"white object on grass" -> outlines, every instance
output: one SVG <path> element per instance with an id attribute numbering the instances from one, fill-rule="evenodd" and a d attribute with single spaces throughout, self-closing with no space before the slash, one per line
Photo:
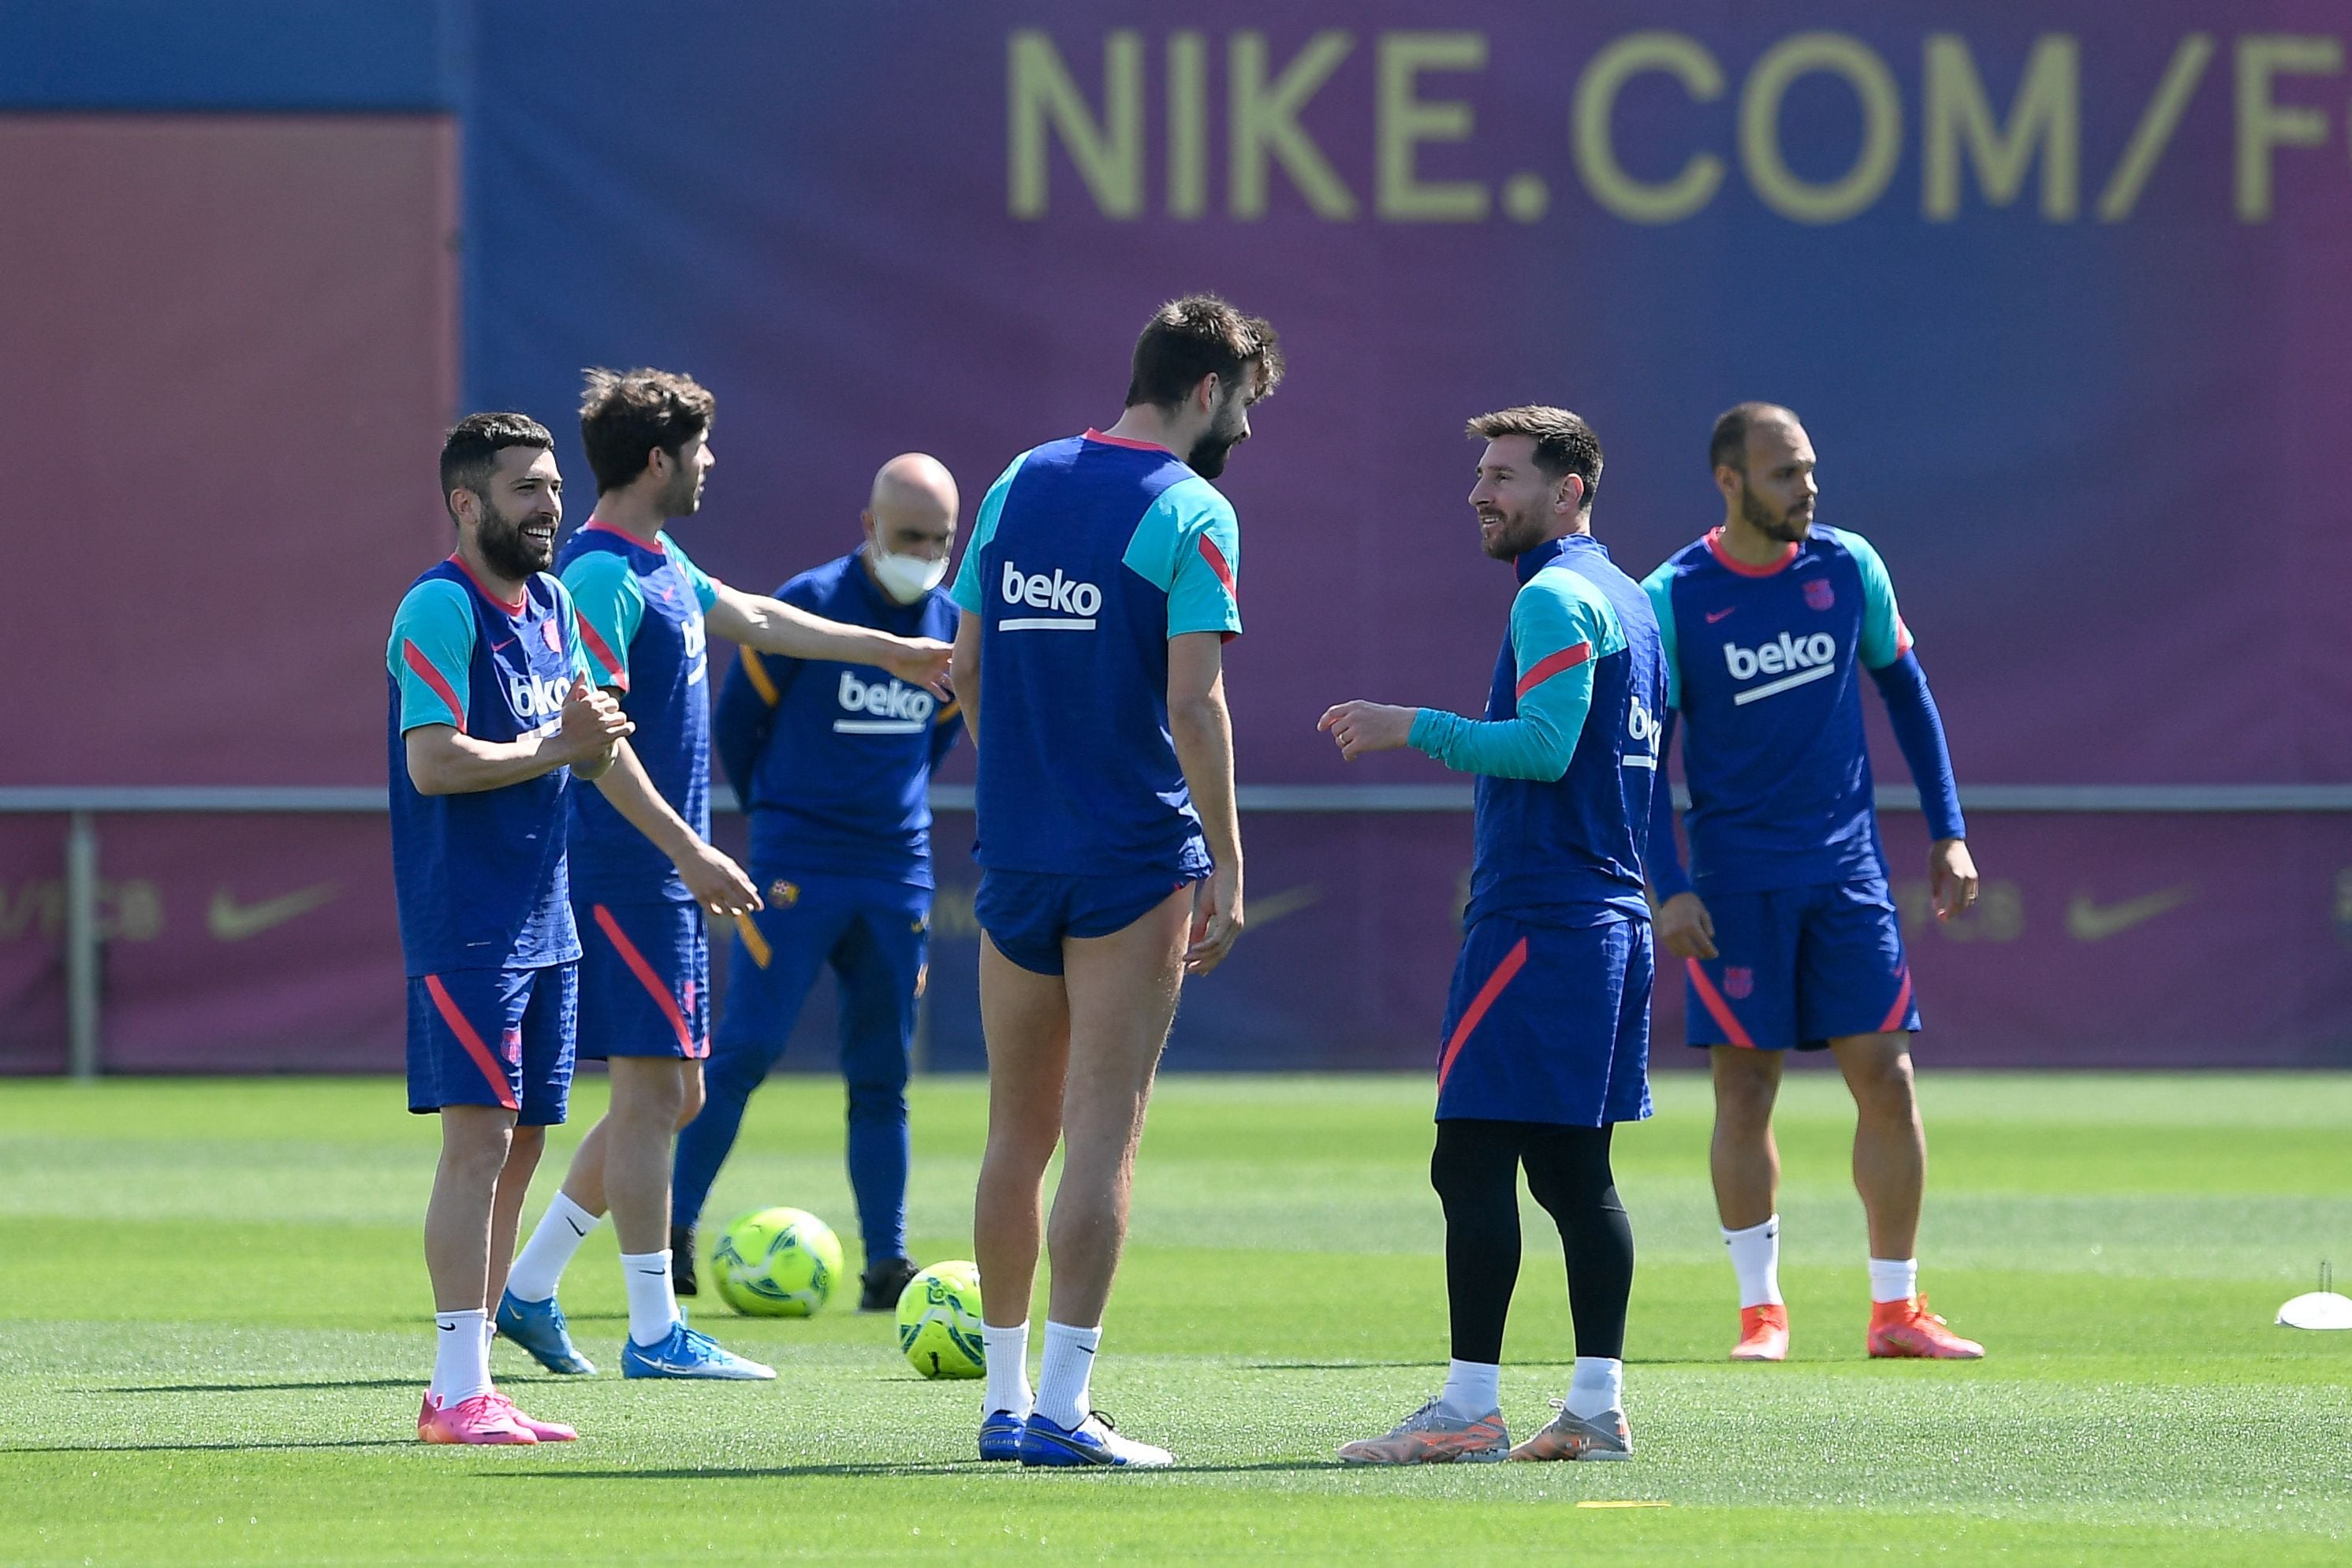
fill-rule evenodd
<path id="1" fill-rule="evenodd" d="M 2285 1302 L 2279 1311 L 2276 1321 L 2279 1324 L 2305 1330 L 2352 1330 L 2352 1299 L 2332 1291 L 2318 1291 L 2300 1295 Z"/>

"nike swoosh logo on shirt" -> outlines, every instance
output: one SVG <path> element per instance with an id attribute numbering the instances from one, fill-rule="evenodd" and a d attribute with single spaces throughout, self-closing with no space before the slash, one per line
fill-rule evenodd
<path id="1" fill-rule="evenodd" d="M 2193 896 L 2193 884 L 2186 884 L 2104 906 L 2095 904 L 2087 894 L 2078 894 L 2069 903 L 2066 917 L 2067 933 L 2076 940 L 2088 943 L 2102 941 L 2185 904 Z"/>
<path id="2" fill-rule="evenodd" d="M 1707 624 L 1714 624 L 1734 613 L 1737 606 L 1708 612 L 1704 616 Z"/>
<path id="3" fill-rule="evenodd" d="M 515 645 L 517 640 L 509 638 L 502 642 L 494 642 L 491 646 L 493 653 L 501 652 Z"/>
<path id="4" fill-rule="evenodd" d="M 227 886 L 217 888 L 207 909 L 207 925 L 210 935 L 221 942 L 239 942 L 294 919 L 335 899 L 339 889 L 334 883 L 324 883 L 252 904 L 239 904 Z"/>

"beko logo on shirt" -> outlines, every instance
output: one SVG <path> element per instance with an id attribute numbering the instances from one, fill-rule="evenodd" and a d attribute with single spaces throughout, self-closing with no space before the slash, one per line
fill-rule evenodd
<path id="1" fill-rule="evenodd" d="M 1004 566 L 1001 587 L 1002 598 L 1006 604 L 1055 612 L 1052 616 L 1001 620 L 996 628 L 1001 631 L 1051 629 L 1093 630 L 1102 604 L 1102 591 L 1094 583 L 1066 579 L 1058 568 L 1050 574 L 1024 574 L 1009 559 Z"/>
<path id="2" fill-rule="evenodd" d="M 1761 675 L 1785 676 L 1736 695 L 1735 705 L 1748 703 L 1833 674 L 1838 652 L 1835 639 L 1828 632 L 1816 632 L 1800 639 L 1783 632 L 1775 641 L 1752 649 L 1727 643 L 1723 649 L 1731 678 L 1742 682 Z"/>
<path id="3" fill-rule="evenodd" d="M 905 685 L 895 678 L 883 682 L 866 683 L 853 671 L 843 671 L 838 690 L 838 704 L 846 713 L 870 716 L 863 718 L 842 718 L 835 721 L 832 727 L 836 734 L 892 734 L 920 733 L 928 727 L 937 706 L 931 694 Z"/>
<path id="4" fill-rule="evenodd" d="M 1658 748 L 1663 727 L 1636 695 L 1631 697 L 1627 729 L 1628 738 L 1633 747 L 1646 748 L 1628 751 L 1622 759 L 1622 766 L 1654 769 L 1658 767 Z"/>
<path id="5" fill-rule="evenodd" d="M 508 684 L 510 703 L 517 716 L 527 719 L 542 718 L 561 713 L 567 695 L 567 685 L 560 681 L 552 681 L 533 673 L 527 674 L 509 674 Z"/>

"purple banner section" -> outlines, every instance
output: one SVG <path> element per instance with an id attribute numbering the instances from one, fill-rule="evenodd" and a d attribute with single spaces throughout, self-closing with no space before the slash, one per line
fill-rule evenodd
<path id="1" fill-rule="evenodd" d="M 0 747 L 0 786 L 380 783 L 384 645 L 391 607 L 412 578 L 450 546 L 432 493 L 440 432 L 455 397 L 456 131 L 445 118 L 0 116 L 0 358 L 18 392 L 0 429 L 0 461 L 15 475 L 0 643 L 10 730 L 43 741 Z"/>
<path id="2" fill-rule="evenodd" d="M 1973 841 L 1988 883 L 1979 909 L 1946 926 L 1927 915 L 1920 820 L 1903 814 L 1885 820 L 1924 1018 L 1923 1061 L 1953 1066 L 2352 1067 L 2352 817 L 1979 816 Z M 403 990 L 383 819 L 108 818 L 100 825 L 106 1069 L 119 1072 L 398 1071 L 403 1058 Z M 1251 928 L 1227 966 L 1188 988 L 1168 1059 L 1171 1069 L 1420 1069 L 1433 1066 L 1470 846 L 1466 813 L 1384 816 L 1250 815 Z M 20 819 L 0 829 L 0 981 L 17 1000 L 0 1015 L 0 1072 L 56 1071 L 63 1065 L 61 820 Z M 940 883 L 922 1050 L 930 1069 L 976 1071 L 985 1064 L 979 1028 L 969 817 L 949 814 L 940 821 Z M 832 982 L 819 981 L 785 1061 L 789 1069 L 829 1071 L 837 1060 Z M 1659 1067 L 1696 1065 L 1681 1043 L 1682 979 L 1671 966 L 1661 972 L 1654 1026 Z M 719 839 L 739 850 L 743 821 L 728 818 Z"/>

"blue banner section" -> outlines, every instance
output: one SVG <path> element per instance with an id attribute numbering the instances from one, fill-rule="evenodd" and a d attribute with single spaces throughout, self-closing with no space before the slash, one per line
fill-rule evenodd
<path id="1" fill-rule="evenodd" d="M 0 109 L 28 110 L 391 112 L 446 110 L 459 107 L 464 40 L 474 7 L 467 0 L 8 0 L 0 5 Z"/>

